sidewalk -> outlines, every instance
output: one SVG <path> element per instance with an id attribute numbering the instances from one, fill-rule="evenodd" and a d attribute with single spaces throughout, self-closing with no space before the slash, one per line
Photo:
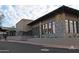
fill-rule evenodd
<path id="1" fill-rule="evenodd" d="M 11 42 L 22 43 L 26 44 L 39 45 L 44 47 L 48 47 L 57 48 L 61 48 L 74 49 L 79 49 L 79 47 L 69 46 L 60 45 L 56 45 L 44 44 L 39 43 L 35 42 L 27 41 L 22 41 L 12 40 L 8 40 L 5 42 Z M 6 40 L 0 40 L 4 42 Z"/>

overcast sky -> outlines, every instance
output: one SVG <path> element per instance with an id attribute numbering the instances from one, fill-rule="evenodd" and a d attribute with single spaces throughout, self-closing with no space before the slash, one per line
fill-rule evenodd
<path id="1" fill-rule="evenodd" d="M 49 13 L 50 12 L 63 5 L 65 5 L 79 10 L 79 1 L 77 0 L 6 0 L 8 1 L 4 0 L 0 0 L 0 11 L 4 14 L 5 18 L 3 20 L 3 24 L 2 25 L 6 27 L 16 26 L 14 25 L 23 18 L 30 19 L 34 20 L 44 15 L 45 14 Z M 6 2 L 3 2 L 4 1 Z"/>

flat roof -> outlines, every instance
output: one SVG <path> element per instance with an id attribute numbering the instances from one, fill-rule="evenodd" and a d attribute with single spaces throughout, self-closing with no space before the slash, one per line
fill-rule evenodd
<path id="1" fill-rule="evenodd" d="M 25 22 L 30 21 L 28 23 L 32 22 L 34 20 L 28 19 L 22 18 L 24 19 L 21 19 L 18 23 L 17 21 L 16 25 L 21 22 L 24 21 Z"/>
<path id="2" fill-rule="evenodd" d="M 32 25 L 31 26 L 39 22 L 49 18 L 53 16 L 54 16 L 59 13 L 64 12 L 76 15 L 77 16 L 79 16 L 79 10 L 74 9 L 67 6 L 63 6 L 65 5 L 62 6 L 51 12 L 35 20 L 29 23 L 28 25 Z"/>

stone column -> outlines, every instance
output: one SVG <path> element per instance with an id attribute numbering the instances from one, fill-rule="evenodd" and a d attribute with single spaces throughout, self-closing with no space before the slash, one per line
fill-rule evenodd
<path id="1" fill-rule="evenodd" d="M 41 39 L 42 34 L 41 25 L 41 21 L 39 25 L 39 27 L 40 37 Z"/>

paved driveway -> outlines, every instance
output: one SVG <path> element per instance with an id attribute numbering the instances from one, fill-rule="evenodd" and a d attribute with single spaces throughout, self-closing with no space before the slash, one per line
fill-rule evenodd
<path id="1" fill-rule="evenodd" d="M 4 42 L 0 41 L 0 53 L 4 52 L 9 53 L 65 53 L 69 52 L 67 53 L 72 52 L 79 52 L 79 49 L 71 49 L 73 50 L 69 49 L 59 48 L 54 48 L 46 47 L 35 45 L 22 43 L 12 42 L 2 41 Z"/>

